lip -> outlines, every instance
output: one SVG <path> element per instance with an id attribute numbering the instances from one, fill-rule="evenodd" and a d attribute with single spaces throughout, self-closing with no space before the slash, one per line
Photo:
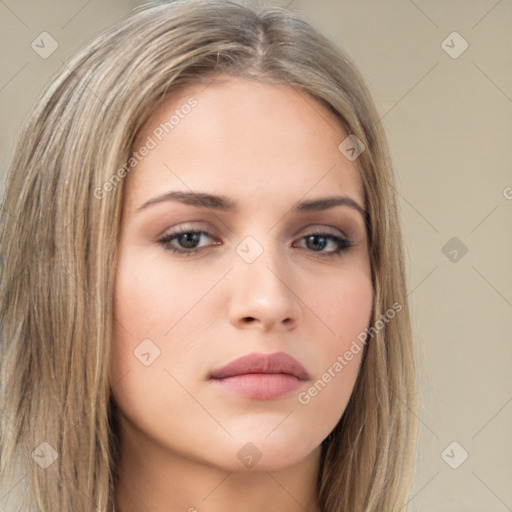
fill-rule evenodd
<path id="1" fill-rule="evenodd" d="M 310 379 L 309 374 L 299 362 L 287 354 L 282 352 L 272 354 L 256 353 L 243 356 L 210 373 L 209 380 L 227 390 L 250 398 L 267 400 L 280 398 L 288 395 L 303 385 L 305 381 Z"/>

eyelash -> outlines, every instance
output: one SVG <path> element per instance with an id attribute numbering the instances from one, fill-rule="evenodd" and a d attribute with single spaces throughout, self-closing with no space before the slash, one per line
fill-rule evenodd
<path id="1" fill-rule="evenodd" d="M 185 234 L 193 234 L 210 236 L 206 231 L 182 228 L 169 234 L 158 240 L 158 242 L 165 250 L 186 256 L 202 251 L 205 248 L 185 249 L 179 249 L 170 245 L 172 240 L 176 239 Z M 320 254 L 325 257 L 331 258 L 329 257 L 341 256 L 343 252 L 349 250 L 353 245 L 351 241 L 347 238 L 343 238 L 326 232 L 313 232 L 305 235 L 300 238 L 301 240 L 311 236 L 322 237 L 333 241 L 339 246 L 335 250 L 330 252 L 316 251 L 312 250 L 311 252 Z M 221 244 L 213 244 L 217 246 Z"/>

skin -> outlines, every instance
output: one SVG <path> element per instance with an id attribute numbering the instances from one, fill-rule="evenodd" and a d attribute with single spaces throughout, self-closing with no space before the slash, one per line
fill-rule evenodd
<path id="1" fill-rule="evenodd" d="M 120 479 L 116 492 L 117 512 L 227 511 L 319 511 L 315 485 L 320 462 L 321 443 L 340 420 L 358 377 L 362 350 L 306 404 L 298 402 L 298 393 L 310 388 L 370 323 L 372 289 L 367 237 L 362 214 L 347 205 L 305 213 L 291 212 L 296 202 L 334 195 L 347 196 L 364 208 L 362 184 L 357 169 L 337 148 L 346 135 L 334 115 L 310 96 L 287 85 L 275 85 L 225 76 L 208 85 L 188 85 L 174 92 L 152 115 L 134 145 L 138 149 L 154 131 L 192 96 L 199 102 L 127 176 L 115 290 L 115 324 L 111 371 L 112 392 L 119 409 L 121 445 Z M 298 360 L 306 369 L 311 379 L 288 396 L 271 400 L 252 399 L 220 388 L 208 380 L 208 373 L 243 355 L 283 351 Z M 165 201 L 139 209 L 146 202 L 169 191 L 196 191 L 227 196 L 240 204 L 237 213 Z M 208 232 L 195 238 L 196 253 L 186 256 L 169 251 L 157 241 L 179 227 Z M 250 264 L 235 251 L 247 236 L 253 237 L 263 252 Z M 328 256 L 339 246 L 331 238 L 310 241 L 307 235 L 326 232 L 335 236 L 348 237 L 354 246 L 338 255 Z M 157 346 L 161 354 L 147 367 L 133 353 L 146 338 L 151 355 Z M 250 468 L 236 455 L 249 442 L 251 455 L 262 457 Z M 168 245 L 187 250 L 186 239 L 177 237 Z M 247 254 L 259 247 L 252 241 Z"/>

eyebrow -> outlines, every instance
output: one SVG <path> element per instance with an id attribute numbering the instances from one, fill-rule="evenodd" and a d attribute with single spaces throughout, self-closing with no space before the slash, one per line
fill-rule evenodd
<path id="1" fill-rule="evenodd" d="M 228 212 L 235 212 L 239 209 L 236 201 L 224 195 L 215 195 L 201 192 L 171 191 L 150 199 L 137 209 L 142 210 L 154 204 L 165 202 L 179 202 L 190 206 L 201 207 Z M 299 202 L 293 207 L 292 211 L 296 213 L 303 213 L 327 210 L 339 206 L 347 206 L 359 212 L 363 217 L 366 222 L 368 214 L 355 200 L 347 196 L 330 196 Z"/>

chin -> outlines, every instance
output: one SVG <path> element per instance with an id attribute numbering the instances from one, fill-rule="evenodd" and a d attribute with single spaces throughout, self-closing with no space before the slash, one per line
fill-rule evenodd
<path id="1" fill-rule="evenodd" d="M 315 457 L 315 449 L 320 449 L 321 440 L 320 435 L 318 443 L 312 442 L 310 433 L 305 441 L 302 435 L 300 441 L 290 435 L 286 441 L 281 436 L 271 439 L 267 437 L 247 436 L 242 440 L 231 440 L 228 446 L 219 446 L 221 453 L 214 455 L 211 462 L 226 471 L 246 472 L 251 473 L 283 470 L 299 463 L 308 457 Z"/>

